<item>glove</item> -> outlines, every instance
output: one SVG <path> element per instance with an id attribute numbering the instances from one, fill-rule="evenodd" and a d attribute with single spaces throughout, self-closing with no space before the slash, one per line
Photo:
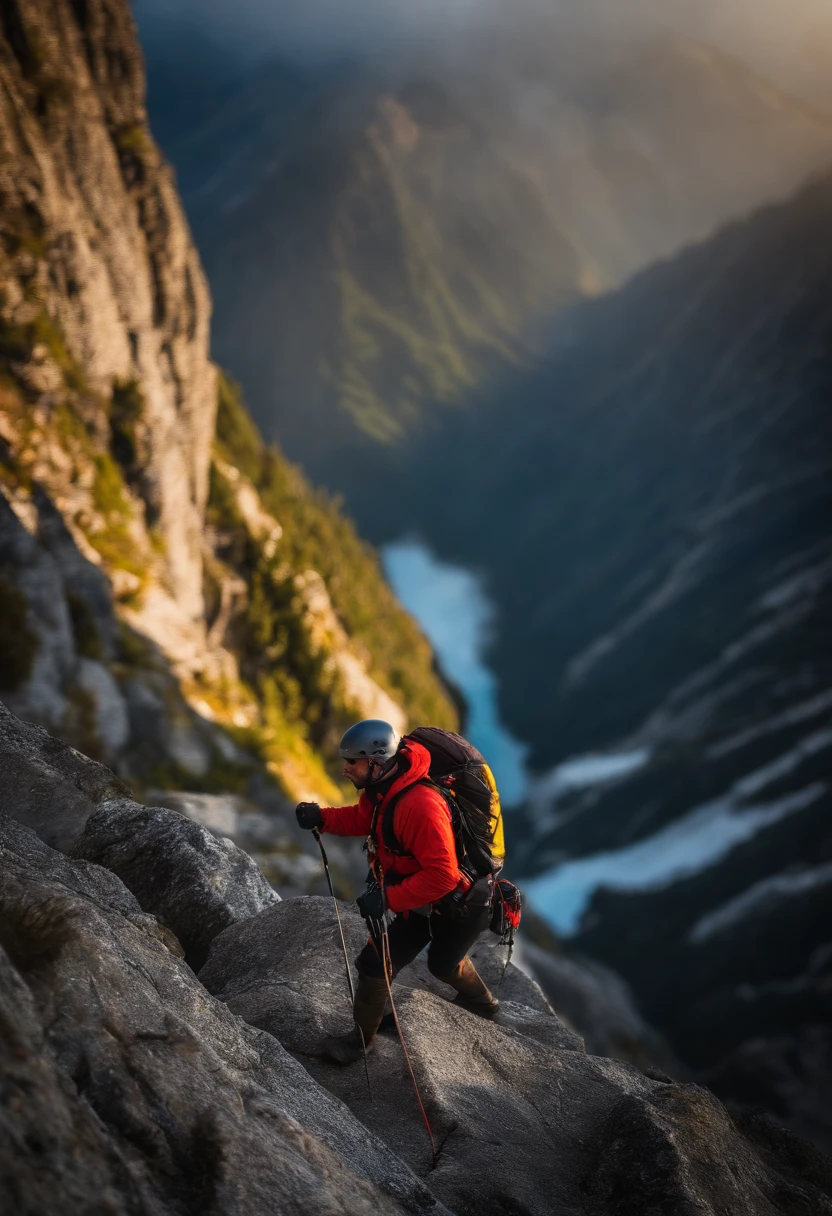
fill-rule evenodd
<path id="1" fill-rule="evenodd" d="M 296 808 L 296 815 L 298 823 L 301 828 L 309 830 L 323 827 L 323 817 L 319 805 L 313 802 L 300 802 Z"/>
<path id="2" fill-rule="evenodd" d="M 384 919 L 387 906 L 383 891 L 378 886 L 372 886 L 365 893 L 357 898 L 356 902 L 361 916 L 366 920 L 380 921 Z"/>

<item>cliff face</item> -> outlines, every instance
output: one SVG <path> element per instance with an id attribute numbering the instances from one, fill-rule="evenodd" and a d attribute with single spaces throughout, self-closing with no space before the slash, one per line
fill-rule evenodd
<path id="1" fill-rule="evenodd" d="M 170 172 L 149 136 L 146 121 L 143 67 L 127 6 L 110 2 L 36 4 L 13 0 L 2 8 L 4 40 L 1 53 L 0 218 L 4 234 L 3 315 L 5 326 L 22 331 L 48 318 L 61 333 L 67 355 L 81 367 L 90 393 L 110 398 L 114 383 L 140 382 L 142 402 L 134 421 L 143 464 L 137 504 L 164 552 L 155 607 L 147 603 L 135 619 L 161 642 L 161 617 L 166 612 L 195 647 L 202 631 L 202 530 L 216 403 L 215 372 L 208 358 L 210 299 Z M 59 506 L 69 518 L 77 514 L 67 469 L 63 480 L 43 449 L 33 475 L 54 484 Z M 29 380 L 33 388 L 59 385 L 58 352 L 39 342 Z"/>
<path id="2" fill-rule="evenodd" d="M 338 511 L 259 438 L 236 395 L 209 359 L 210 298 L 172 177 L 146 127 L 142 62 L 128 8 L 115 0 L 44 5 L 12 0 L 1 8 L 0 86 L 0 559 L 3 698 L 19 712 L 106 759 L 140 786 L 248 790 L 255 773 L 268 771 L 290 793 L 337 797 L 330 771 L 340 731 L 356 716 L 384 716 L 402 730 L 410 717 L 455 722 L 457 715 L 433 670 L 429 647 L 384 584 L 377 562 Z"/>

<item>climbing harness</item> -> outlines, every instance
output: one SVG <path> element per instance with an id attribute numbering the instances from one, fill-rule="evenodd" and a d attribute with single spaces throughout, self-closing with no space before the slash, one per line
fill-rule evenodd
<path id="1" fill-rule="evenodd" d="M 347 949 L 337 900 L 335 896 L 326 854 L 318 828 L 313 828 L 312 833 L 320 849 L 326 877 L 330 893 L 333 899 L 338 927 L 345 961 L 346 975 L 353 1008 L 355 1003 L 355 993 Z M 361 1039 L 365 1070 L 369 1094 L 372 1100 L 372 1090 L 367 1059 L 366 1045 L 361 1027 L 356 1024 Z"/>

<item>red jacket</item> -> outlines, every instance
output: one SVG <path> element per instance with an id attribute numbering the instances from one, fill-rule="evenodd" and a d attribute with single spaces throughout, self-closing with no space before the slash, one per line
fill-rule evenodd
<path id="1" fill-rule="evenodd" d="M 401 751 L 407 762 L 407 768 L 396 779 L 382 798 L 376 824 L 377 855 L 382 868 L 388 905 L 393 912 L 400 913 L 435 902 L 459 887 L 466 889 L 470 884 L 459 870 L 449 808 L 443 796 L 429 786 L 414 784 L 428 775 L 430 755 L 421 744 L 409 741 L 402 745 Z M 322 808 L 323 831 L 340 836 L 369 836 L 375 804 L 366 791 L 362 791 L 357 805 L 334 808 Z M 392 798 L 403 791 L 392 809 L 394 833 L 400 847 L 409 856 L 397 856 L 385 846 L 383 836 L 383 819 Z M 370 860 L 377 856 L 371 851 Z"/>

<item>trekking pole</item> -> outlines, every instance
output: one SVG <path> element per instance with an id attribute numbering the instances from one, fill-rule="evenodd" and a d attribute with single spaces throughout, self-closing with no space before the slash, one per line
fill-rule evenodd
<path id="1" fill-rule="evenodd" d="M 439 1153 L 436 1148 L 431 1126 L 421 1095 L 399 1020 L 391 986 L 392 964 L 386 921 L 382 918 L 381 922 L 372 922 L 371 932 L 382 945 L 381 958 L 390 1004 L 397 1032 L 403 1051 L 413 1086 L 430 1141 L 433 1162 L 432 1168 L 436 1168 L 439 1158 Z"/>
<path id="2" fill-rule="evenodd" d="M 326 852 L 323 845 L 320 833 L 317 828 L 313 828 L 312 833 L 320 850 L 326 877 L 330 893 L 333 899 L 338 927 L 344 956 L 347 980 L 353 1008 L 355 1004 L 355 993 L 347 949 L 337 899 L 334 892 Z M 355 1022 L 361 1038 L 365 1070 L 370 1097 L 372 1100 L 372 1091 L 367 1060 L 366 1045 L 362 1028 Z"/>

